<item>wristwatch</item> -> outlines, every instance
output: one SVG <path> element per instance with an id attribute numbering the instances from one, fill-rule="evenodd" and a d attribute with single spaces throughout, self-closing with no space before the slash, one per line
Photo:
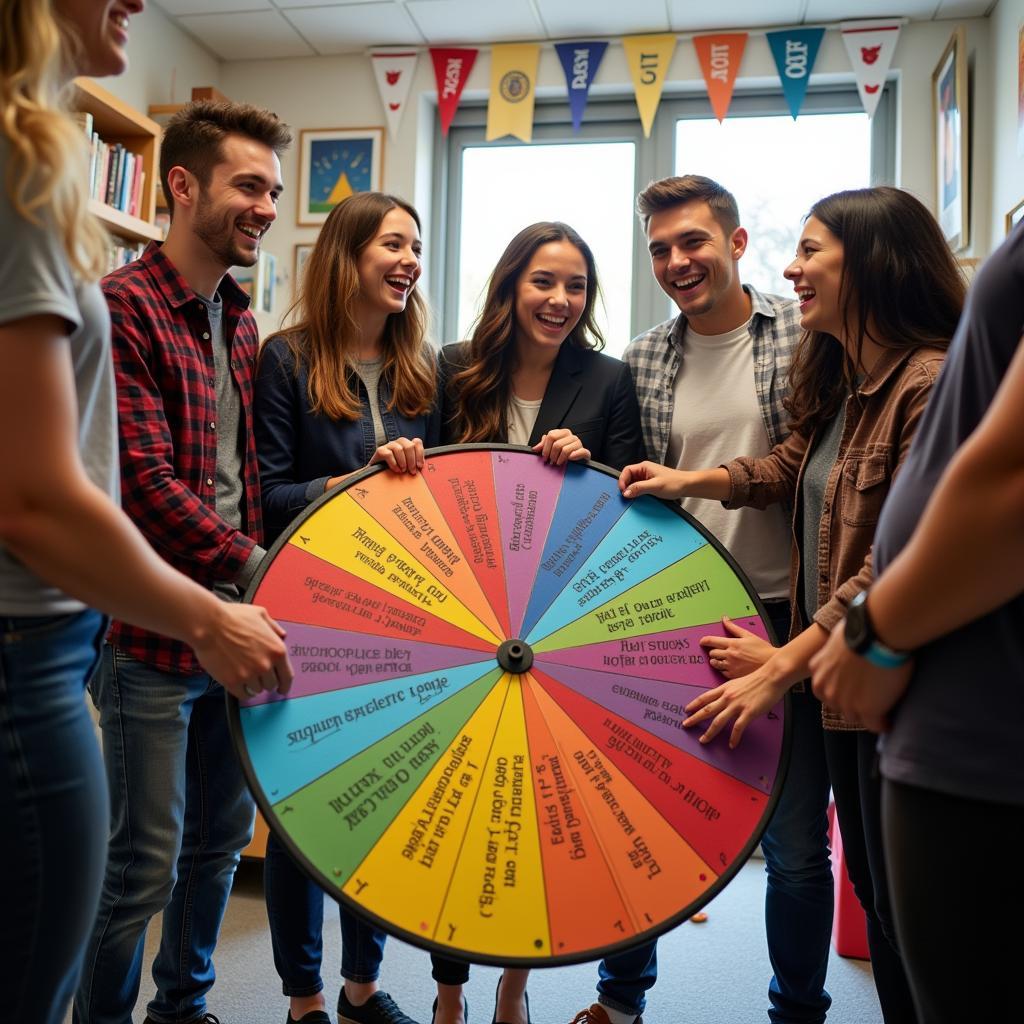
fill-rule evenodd
<path id="1" fill-rule="evenodd" d="M 878 639 L 866 605 L 868 591 L 862 591 L 853 598 L 848 607 L 844 631 L 845 642 L 852 651 L 878 667 L 892 669 L 903 665 L 910 657 L 910 652 L 897 651 L 887 646 Z"/>

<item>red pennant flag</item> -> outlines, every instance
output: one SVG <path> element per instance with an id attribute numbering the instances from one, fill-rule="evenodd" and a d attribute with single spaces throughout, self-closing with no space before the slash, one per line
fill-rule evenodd
<path id="1" fill-rule="evenodd" d="M 693 39 L 707 87 L 712 108 L 718 120 L 723 122 L 728 110 L 747 39 L 747 33 L 700 35 Z"/>
<path id="2" fill-rule="evenodd" d="M 430 52 L 434 67 L 442 132 L 446 136 L 459 103 L 466 82 L 473 67 L 478 51 L 477 49 L 431 48 Z"/>

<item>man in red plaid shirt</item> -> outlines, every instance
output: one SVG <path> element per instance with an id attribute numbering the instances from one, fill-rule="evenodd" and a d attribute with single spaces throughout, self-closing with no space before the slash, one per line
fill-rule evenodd
<path id="1" fill-rule="evenodd" d="M 247 296 L 227 272 L 230 266 L 255 264 L 263 236 L 273 222 L 282 188 L 279 155 L 292 142 L 289 130 L 271 113 L 253 107 L 205 102 L 191 104 L 172 118 L 162 143 L 161 180 L 173 218 L 166 242 L 103 280 L 111 316 L 120 426 L 123 504 L 126 511 L 166 561 L 227 600 L 239 600 L 263 555 L 258 471 L 253 439 L 252 381 L 259 337 Z M 214 980 L 212 955 L 239 854 L 251 835 L 255 809 L 230 740 L 222 687 L 201 668 L 188 645 L 115 621 L 90 691 L 99 710 L 112 805 L 110 850 L 99 911 L 75 1002 L 75 1020 L 84 1024 L 129 1024 L 139 989 L 145 933 L 150 917 L 163 910 L 162 942 L 152 969 L 158 992 L 147 1008 L 147 1023 L 216 1022 L 204 1000 Z"/>

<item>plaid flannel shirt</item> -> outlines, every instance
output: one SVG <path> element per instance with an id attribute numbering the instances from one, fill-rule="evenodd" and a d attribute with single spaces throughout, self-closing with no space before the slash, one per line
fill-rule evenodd
<path id="1" fill-rule="evenodd" d="M 259 335 L 248 297 L 228 275 L 219 286 L 232 374 L 240 392 L 243 413 L 242 434 L 245 440 L 243 521 L 245 534 L 227 524 L 216 512 L 217 413 L 215 368 L 207 309 L 156 244 L 151 244 L 140 258 L 104 278 L 102 285 L 111 315 L 113 351 L 118 401 L 123 508 L 157 551 L 169 563 L 203 586 L 237 581 L 262 534 L 261 508 L 252 416 L 253 379 Z M 115 620 L 107 639 L 130 656 L 164 671 L 195 675 L 203 671 L 190 646 Z"/>
<path id="2" fill-rule="evenodd" d="M 751 332 L 755 375 L 755 388 L 768 436 L 773 447 L 787 436 L 787 415 L 781 403 L 788 393 L 788 373 L 796 347 L 803 333 L 799 325 L 799 305 L 795 300 L 773 295 L 763 295 L 751 286 L 744 285 L 752 306 Z M 623 358 L 632 371 L 640 404 L 645 443 L 649 459 L 664 464 L 667 458 L 674 407 L 674 385 L 683 357 L 683 342 L 687 319 L 681 314 L 640 335 L 629 344 Z"/>

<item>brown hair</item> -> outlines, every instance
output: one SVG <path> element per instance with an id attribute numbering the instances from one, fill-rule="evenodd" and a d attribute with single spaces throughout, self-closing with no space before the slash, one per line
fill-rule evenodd
<path id="1" fill-rule="evenodd" d="M 357 420 L 362 414 L 361 400 L 352 379 L 351 350 L 360 333 L 353 309 L 359 291 L 358 258 L 377 233 L 386 214 L 397 207 L 409 214 L 420 228 L 417 210 L 400 198 L 376 192 L 360 192 L 333 207 L 306 262 L 297 296 L 284 318 L 295 322 L 280 333 L 292 353 L 297 368 L 303 362 L 307 368 L 310 410 L 337 419 Z M 426 344 L 427 308 L 417 289 L 410 293 L 404 312 L 388 315 L 383 334 L 384 364 L 381 376 L 389 382 L 392 394 L 390 406 L 408 417 L 422 415 L 434 406 L 436 395 L 436 363 Z"/>
<path id="2" fill-rule="evenodd" d="M 729 237 L 740 225 L 738 206 L 732 193 L 713 180 L 703 176 L 691 175 L 668 177 L 652 182 L 637 196 L 636 209 L 646 232 L 652 214 L 698 200 L 707 203 L 715 219 Z"/>
<path id="3" fill-rule="evenodd" d="M 222 161 L 221 144 L 228 135 L 240 135 L 264 144 L 279 156 L 292 144 L 291 130 L 272 112 L 251 105 L 209 100 L 191 102 L 171 117 L 165 129 L 160 148 L 160 175 L 168 208 L 173 216 L 173 199 L 168 183 L 168 174 L 173 167 L 180 166 L 191 172 L 203 187 L 208 186 L 214 167 Z"/>
<path id="4" fill-rule="evenodd" d="M 70 28 L 62 23 L 49 0 L 23 0 L 13 3 L 5 1 L 0 6 L 0 130 L 11 148 L 4 186 L 16 213 L 31 223 L 41 225 L 45 217 L 55 229 L 71 268 L 81 280 L 96 280 L 104 271 L 107 258 L 107 236 L 88 209 L 86 142 L 81 128 L 68 116 L 71 91 L 66 82 L 66 68 L 77 54 L 77 40 Z"/>
<path id="5" fill-rule="evenodd" d="M 453 376 L 449 386 L 449 394 L 453 408 L 452 419 L 455 435 L 460 442 L 486 442 L 507 438 L 507 410 L 511 394 L 511 376 L 515 365 L 516 287 L 537 249 L 548 243 L 566 241 L 579 250 L 587 266 L 587 296 L 580 319 L 564 342 L 585 349 L 600 350 L 605 344 L 594 317 L 594 307 L 600 291 L 593 252 L 573 228 L 561 222 L 538 222 L 523 229 L 510 241 L 490 276 L 484 304 L 468 344 L 469 360 L 466 368 Z"/>
<path id="6" fill-rule="evenodd" d="M 843 263 L 839 297 L 840 315 L 846 334 L 856 341 L 851 352 L 832 335 L 809 331 L 801 340 L 790 371 L 791 394 L 784 404 L 791 417 L 790 428 L 809 436 L 818 425 L 834 417 L 848 393 L 856 393 L 855 383 L 865 338 L 888 349 L 947 348 L 958 322 L 965 297 L 965 281 L 936 221 L 924 205 L 908 192 L 888 186 L 838 192 L 816 202 L 808 214 L 821 222 L 843 245 Z"/>

